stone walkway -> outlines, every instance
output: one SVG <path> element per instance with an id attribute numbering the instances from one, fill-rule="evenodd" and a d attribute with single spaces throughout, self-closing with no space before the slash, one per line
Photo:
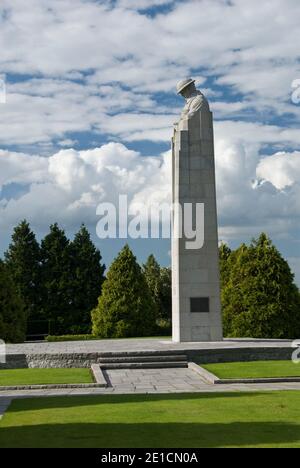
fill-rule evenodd
<path id="1" fill-rule="evenodd" d="M 211 385 L 202 380 L 200 376 L 191 369 L 183 368 L 175 368 L 171 369 L 145 369 L 111 370 L 105 371 L 106 379 L 109 385 L 107 388 L 72 389 L 0 391 L 0 420 L 12 399 L 19 398 L 83 395 L 139 394 L 199 393 L 268 391 L 279 390 L 300 390 L 300 383 L 256 384 L 243 384 Z M 145 339 L 135 339 L 131 340 L 108 340 L 80 342 L 46 343 L 28 343 L 16 345 L 7 345 L 7 355 L 22 354 L 51 354 L 88 353 L 149 351 L 174 350 L 217 350 L 222 351 L 234 349 L 238 352 L 239 349 L 275 348 L 279 349 L 284 348 L 291 349 L 291 342 L 286 340 L 226 340 L 216 343 L 191 343 L 175 344 L 171 340 Z"/>
<path id="2" fill-rule="evenodd" d="M 41 342 L 18 344 L 8 344 L 6 347 L 7 354 L 59 354 L 82 353 L 128 352 L 141 351 L 157 351 L 174 350 L 178 351 L 187 350 L 201 350 L 232 349 L 255 348 L 290 348 L 292 342 L 288 340 L 269 340 L 247 339 L 226 339 L 220 342 L 214 342 L 176 343 L 171 340 L 149 339 L 112 339 L 108 340 L 99 340 L 68 342 L 54 342 L 56 343 Z"/>
<path id="3" fill-rule="evenodd" d="M 141 370 L 135 369 L 133 370 L 112 370 L 106 371 L 106 377 L 110 385 L 106 388 L 72 389 L 42 390 L 35 390 L 0 392 L 0 420 L 13 399 L 22 398 L 65 396 L 81 396 L 104 395 L 133 394 L 161 394 L 184 393 L 210 393 L 233 392 L 250 392 L 265 391 L 288 390 L 296 390 L 300 391 L 300 383 L 257 384 L 249 384 L 213 385 L 205 383 L 196 373 L 189 369 L 163 369 L 153 370 L 149 369 Z"/>
<path id="4" fill-rule="evenodd" d="M 0 413 L 3 413 L 12 399 L 17 398 L 83 395 L 100 395 L 123 394 L 155 394 L 178 393 L 195 393 L 238 392 L 266 391 L 285 390 L 300 390 L 300 383 L 257 384 L 238 384 L 216 385 L 207 384 L 193 370 L 182 368 L 184 369 L 160 369 L 156 370 L 148 369 L 143 370 L 139 369 L 129 370 L 110 370 L 106 371 L 106 375 L 109 385 L 107 388 L 70 389 L 42 390 L 36 390 L 0 391 Z"/>
<path id="5" fill-rule="evenodd" d="M 165 393 L 165 392 L 169 393 L 181 391 L 188 392 L 200 391 L 206 385 L 196 373 L 186 368 L 175 368 L 173 369 L 145 369 L 123 370 L 108 370 L 105 372 L 108 381 L 114 389 L 114 393 Z"/>

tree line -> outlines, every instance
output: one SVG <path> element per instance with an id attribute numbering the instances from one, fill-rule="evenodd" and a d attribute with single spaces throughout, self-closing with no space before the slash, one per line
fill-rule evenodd
<path id="1" fill-rule="evenodd" d="M 0 337 L 8 342 L 23 341 L 27 331 L 34 324 L 49 322 L 51 326 L 50 334 L 60 335 L 71 334 L 90 334 L 102 338 L 145 336 L 171 333 L 171 269 L 161 267 L 152 254 L 144 265 L 140 266 L 128 245 L 123 248 L 111 265 L 106 275 L 100 251 L 96 248 L 86 227 L 82 226 L 71 242 L 63 231 L 56 223 L 50 227 L 50 231 L 39 244 L 27 221 L 23 221 L 14 230 L 11 243 L 0 264 Z M 221 294 L 223 317 L 224 335 L 230 337 L 275 338 L 300 338 L 300 293 L 288 264 L 265 233 L 248 245 L 244 244 L 232 251 L 225 243 L 220 248 Z"/>
<path id="2" fill-rule="evenodd" d="M 223 317 L 224 336 L 231 337 L 273 338 L 277 339 L 286 338 L 294 339 L 300 337 L 300 292 L 294 281 L 294 276 L 287 261 L 283 257 L 266 234 L 262 233 L 258 239 L 254 239 L 249 245 L 243 244 L 236 250 L 232 250 L 224 243 L 220 248 L 221 294 Z"/>
<path id="3" fill-rule="evenodd" d="M 127 245 L 110 267 L 107 282 L 105 276 L 105 268 L 100 251 L 96 248 L 86 227 L 83 224 L 71 242 L 57 223 L 50 226 L 50 231 L 39 244 L 28 222 L 24 220 L 14 230 L 11 243 L 4 255 L 4 261 L 0 261 L 0 337 L 8 342 L 24 341 L 26 335 L 44 332 L 57 335 L 74 334 L 88 334 L 92 331 L 91 313 L 98 304 L 104 282 L 110 284 L 110 277 L 114 282 L 113 270 L 122 271 L 123 279 L 130 276 L 131 282 L 129 290 L 120 282 L 121 293 L 128 309 L 128 320 L 130 323 L 134 304 L 131 290 L 141 295 L 136 300 L 135 305 L 142 303 L 144 307 L 138 307 L 135 315 L 143 315 L 141 333 L 156 333 L 160 327 L 170 328 L 171 312 L 171 274 L 170 269 L 160 267 L 152 255 L 148 259 L 146 264 L 141 268 Z M 114 332 L 113 336 L 119 336 L 123 333 L 132 336 L 129 326 L 127 332 Z M 99 336 L 105 336 L 103 330 L 98 330 L 94 323 L 93 328 Z M 146 330 L 145 323 L 150 322 L 150 316 L 152 325 Z M 105 287 L 103 293 L 103 301 L 107 296 Z M 119 324 L 119 329 L 126 329 Z M 126 315 L 123 308 L 124 317 L 126 322 Z M 145 298 L 149 299 L 146 306 Z"/>

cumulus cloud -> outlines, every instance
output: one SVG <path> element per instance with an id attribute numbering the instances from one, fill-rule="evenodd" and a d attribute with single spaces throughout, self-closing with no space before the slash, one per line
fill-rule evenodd
<path id="1" fill-rule="evenodd" d="M 44 227 L 57 220 L 67 226 L 78 226 L 82 221 L 90 225 L 97 224 L 96 209 L 99 202 L 111 202 L 118 205 L 118 194 L 128 194 L 129 203 L 170 203 L 171 179 L 171 156 L 170 151 L 157 157 L 142 157 L 138 152 L 130 150 L 120 143 L 110 143 L 99 148 L 85 151 L 77 151 L 73 149 L 64 149 L 47 158 L 6 152 L 1 154 L 0 161 L 1 180 L 3 185 L 14 183 L 28 185 L 27 191 L 17 198 L 2 199 L 0 210 L 1 225 L 6 227 L 16 223 L 24 216 L 34 223 Z M 291 154 L 276 154 L 264 158 L 260 156 L 256 146 L 246 145 L 227 137 L 216 140 L 217 191 L 221 238 L 228 241 L 244 237 L 248 238 L 264 229 L 278 238 L 289 236 L 292 240 L 300 226 L 300 186 L 298 173 L 300 166 L 299 153 Z"/>
<path id="2" fill-rule="evenodd" d="M 138 194 L 147 194 L 147 200 L 152 192 L 160 203 L 169 199 L 169 181 L 170 171 L 168 171 L 170 156 L 165 154 L 158 157 L 141 157 L 139 153 L 128 149 L 123 144 L 111 143 L 101 147 L 86 151 L 77 151 L 70 149 L 62 150 L 48 158 L 5 152 L 0 153 L 0 165 L 1 181 L 4 187 L 10 184 L 16 183 L 29 186 L 27 191 L 20 197 L 1 200 L 0 211 L 1 226 L 6 229 L 11 227 L 25 217 L 39 227 L 44 228 L 56 220 L 69 227 L 78 225 L 82 222 L 89 224 L 96 223 L 96 207 L 102 200 L 118 204 L 118 194 L 127 194 L 130 203 Z"/>
<path id="3" fill-rule="evenodd" d="M 257 168 L 257 174 L 258 176 L 271 182 L 274 186 L 280 190 L 284 189 L 286 187 L 290 187 L 299 182 L 300 180 L 300 152 L 287 153 L 283 152 L 280 152 L 272 156 L 265 157 L 259 164 Z"/>
<path id="4" fill-rule="evenodd" d="M 24 217 L 43 227 L 57 220 L 70 227 L 84 221 L 92 225 L 95 221 L 95 206 L 101 200 L 114 201 L 119 193 L 128 193 L 133 201 L 150 200 L 151 196 L 158 201 L 169 199 L 170 183 L 170 157 L 168 153 L 147 158 L 138 152 L 129 150 L 124 144 L 140 148 L 144 140 L 161 143 L 170 141 L 173 123 L 178 119 L 181 103 L 175 96 L 175 86 L 178 79 L 192 74 L 210 99 L 215 118 L 216 152 L 220 237 L 226 240 L 246 239 L 263 229 L 277 237 L 294 242 L 299 234 L 300 192 L 299 186 L 300 106 L 292 102 L 292 82 L 300 78 L 299 55 L 299 26 L 300 4 L 298 0 L 274 0 L 270 2 L 236 0 L 232 2 L 221 0 L 114 0 L 108 1 L 76 0 L 2 0 L 0 7 L 1 72 L 7 75 L 7 91 L 6 104 L 0 106 L 0 144 L 2 148 L 13 147 L 14 151 L 0 151 L 0 226 L 8 228 Z M 69 147 L 94 148 L 97 141 L 115 141 L 94 149 L 79 152 Z M 23 189 L 14 196 L 15 184 Z"/>
<path id="5" fill-rule="evenodd" d="M 13 183 L 26 184 L 31 184 L 35 182 L 43 182 L 45 179 L 45 175 L 47 171 L 48 162 L 45 158 L 19 153 L 0 150 L 0 191 L 3 186 Z"/>
<path id="6" fill-rule="evenodd" d="M 161 126 L 161 118 L 154 119 L 153 113 L 155 106 L 153 101 L 149 96 L 121 89 L 119 85 L 104 86 L 80 83 L 73 83 L 67 80 L 51 79 L 44 79 L 40 78 L 20 83 L 7 83 L 7 103 L 1 107 L 2 115 L 0 122 L 0 143 L 7 145 L 21 145 L 39 143 L 48 143 L 57 138 L 64 140 L 63 136 L 69 132 L 86 132 L 96 128 L 96 132 L 119 134 L 120 119 L 114 124 L 116 117 L 110 114 L 120 113 L 133 108 L 148 115 L 148 119 L 152 118 L 152 123 L 148 128 Z M 127 119 L 133 121 L 135 114 L 125 114 L 123 127 Z M 137 116 L 136 121 L 142 121 Z M 164 116 L 165 122 L 168 116 Z"/>
<path id="7" fill-rule="evenodd" d="M 146 113 L 151 117 L 159 113 L 167 116 L 174 105 L 171 99 L 178 79 L 191 73 L 199 78 L 199 84 L 207 88 L 210 95 L 221 92 L 213 107 L 217 118 L 237 117 L 268 120 L 283 115 L 299 119 L 300 107 L 291 102 L 292 82 L 300 76 L 298 42 L 298 21 L 300 6 L 298 0 L 276 0 L 269 2 L 254 0 L 246 5 L 244 1 L 198 0 L 171 1 L 163 0 L 125 0 L 96 2 L 91 0 L 53 0 L 50 7 L 48 0 L 2 0 L 0 7 L 1 26 L 0 39 L 3 45 L 0 60 L 1 71 L 8 74 L 8 88 L 7 105 L 1 108 L 0 141 L 4 144 L 30 144 L 68 138 L 67 132 L 99 131 L 116 135 L 117 129 L 110 130 L 116 120 L 110 118 L 120 112 L 129 114 Z M 144 124 L 143 132 L 132 129 L 125 139 L 133 141 L 144 139 L 157 141 L 157 132 L 152 126 L 150 117 Z M 153 16 L 147 14 L 147 8 L 164 5 L 170 7 Z M 162 105 L 158 92 L 169 95 L 169 106 Z M 158 139 L 167 138 L 166 132 L 162 132 Z M 11 73 L 15 78 L 10 82 Z M 209 84 L 216 89 L 211 90 Z"/>

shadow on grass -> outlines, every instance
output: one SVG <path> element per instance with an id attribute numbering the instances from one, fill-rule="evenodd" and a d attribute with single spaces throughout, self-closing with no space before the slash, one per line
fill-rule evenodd
<path id="1" fill-rule="evenodd" d="M 9 409 L 10 413 L 17 412 L 23 412 L 27 410 L 33 410 L 46 409 L 82 407 L 105 404 L 120 404 L 154 402 L 163 401 L 182 401 L 214 399 L 227 398 L 252 398 L 264 395 L 269 392 L 235 392 L 213 393 L 208 393 L 156 394 L 100 395 L 87 395 L 77 396 L 73 395 L 63 396 L 57 396 L 57 395 L 41 397 L 20 397 L 14 400 Z M 2 398 L 7 400 L 7 397 Z M 1 394 L 0 397 L 1 402 Z"/>
<path id="2" fill-rule="evenodd" d="M 124 448 L 184 448 L 188 447 L 195 448 L 211 448 L 256 446 L 273 447 L 284 445 L 290 447 L 300 447 L 300 426 L 286 423 L 264 422 L 255 423 L 248 422 L 240 423 L 236 422 L 227 424 L 217 423 L 166 423 L 102 424 L 79 423 L 69 424 L 49 424 L 18 427 L 7 427 L 0 430 L 0 448 L 56 448 L 113 448 L 117 447 Z"/>

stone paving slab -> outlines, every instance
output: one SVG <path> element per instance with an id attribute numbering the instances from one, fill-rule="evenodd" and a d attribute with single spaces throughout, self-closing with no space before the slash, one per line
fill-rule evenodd
<path id="1" fill-rule="evenodd" d="M 208 343 L 175 343 L 170 340 L 148 339 L 122 339 L 120 340 L 106 340 L 50 343 L 42 342 L 7 345 L 7 358 L 5 364 L 0 364 L 0 368 L 25 368 L 29 367 L 60 368 L 69 368 L 76 367 L 81 368 L 90 367 L 94 364 L 101 364 L 101 359 L 122 356 L 123 361 L 127 357 L 151 356 L 158 359 L 163 355 L 185 355 L 188 361 L 202 363 L 242 361 L 265 360 L 291 359 L 293 351 L 292 342 L 288 340 L 254 340 L 228 339 L 220 342 Z"/>
<path id="2" fill-rule="evenodd" d="M 202 384 L 191 388 L 181 389 L 176 389 L 170 386 L 157 386 L 156 389 L 152 389 L 147 391 L 134 389 L 123 389 L 120 387 L 109 387 L 105 389 L 91 389 L 85 390 L 81 389 L 49 391 L 34 391 L 30 390 L 26 391 L 14 391 L 5 393 L 5 397 L 10 399 L 23 398 L 48 397 L 61 396 L 88 396 L 99 395 L 122 394 L 129 394 L 144 393 L 152 394 L 187 393 L 216 393 L 239 392 L 275 391 L 286 390 L 296 390 L 300 391 L 300 384 L 289 385 L 285 384 L 259 385 L 221 385 L 215 386 Z"/>
<path id="3" fill-rule="evenodd" d="M 194 350 L 226 349 L 243 348 L 273 348 L 289 348 L 293 342 L 289 340 L 272 340 L 250 339 L 228 339 L 218 342 L 203 342 L 181 343 L 176 343 L 171 340 L 147 339 L 120 339 L 118 340 L 112 339 L 110 340 L 99 340 L 51 343 L 45 342 L 41 342 L 17 344 L 8 344 L 6 347 L 7 354 L 50 354 L 95 353 L 119 352 L 160 351 L 173 350 L 177 351 Z"/>

